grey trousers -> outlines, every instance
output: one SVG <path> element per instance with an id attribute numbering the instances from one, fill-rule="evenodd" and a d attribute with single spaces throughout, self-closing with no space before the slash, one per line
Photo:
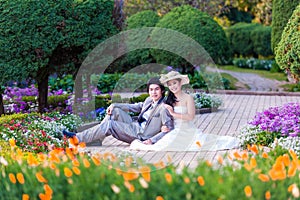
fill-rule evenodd
<path id="1" fill-rule="evenodd" d="M 83 131 L 76 134 L 80 142 L 91 143 L 95 141 L 103 141 L 105 137 L 111 135 L 117 139 L 125 142 L 130 143 L 135 139 L 141 139 L 140 137 L 142 130 L 141 126 L 137 123 L 139 122 L 134 122 L 131 117 L 128 113 L 118 108 L 114 108 L 112 114 L 110 115 L 106 115 L 106 116 L 101 122 L 101 123 L 95 126 Z"/>

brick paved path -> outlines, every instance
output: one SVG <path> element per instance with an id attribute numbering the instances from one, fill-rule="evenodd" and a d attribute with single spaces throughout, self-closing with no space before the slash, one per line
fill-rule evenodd
<path id="1" fill-rule="evenodd" d="M 247 122 L 255 116 L 256 112 L 262 111 L 272 106 L 279 106 L 289 102 L 300 102 L 300 95 L 288 96 L 254 95 L 220 95 L 224 102 L 219 111 L 211 113 L 196 115 L 194 122 L 197 127 L 205 133 L 209 133 L 219 135 L 224 135 L 237 136 L 241 128 L 247 124 Z M 218 155 L 226 153 L 228 151 L 208 151 L 186 152 L 157 152 L 135 151 L 131 151 L 128 144 L 118 141 L 109 135 L 104 141 L 102 146 L 87 147 L 87 150 L 91 152 L 102 152 L 127 153 L 140 158 L 149 163 L 155 163 L 161 160 L 165 162 L 171 161 L 175 165 L 179 164 L 179 162 L 183 162 L 187 165 L 192 168 L 196 166 L 199 160 L 203 159 L 215 162 Z"/>

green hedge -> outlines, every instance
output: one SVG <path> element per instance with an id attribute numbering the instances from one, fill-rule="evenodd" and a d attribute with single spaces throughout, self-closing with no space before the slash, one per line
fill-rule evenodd
<path id="1" fill-rule="evenodd" d="M 244 56 L 245 57 L 258 57 L 259 55 L 264 56 L 272 56 L 271 46 L 270 41 L 271 43 L 271 27 L 264 26 L 260 24 L 250 23 L 237 23 L 226 30 L 227 36 L 232 49 L 236 57 Z"/>

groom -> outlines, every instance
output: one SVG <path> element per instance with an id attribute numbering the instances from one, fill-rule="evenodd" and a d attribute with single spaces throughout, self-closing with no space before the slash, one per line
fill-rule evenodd
<path id="1" fill-rule="evenodd" d="M 105 137 L 111 135 L 117 139 L 123 141 L 130 144 L 133 140 L 137 139 L 144 141 L 152 137 L 161 132 L 161 127 L 166 126 L 170 130 L 174 129 L 173 119 L 169 112 L 162 103 L 164 98 L 165 88 L 160 82 L 158 77 L 150 79 L 147 84 L 147 92 L 149 93 L 149 97 L 143 102 L 133 104 L 121 103 L 111 104 L 107 109 L 107 114 L 100 124 L 76 134 L 68 131 L 63 131 L 63 134 L 69 137 L 77 137 L 80 142 L 84 142 L 87 144 L 91 143 L 95 141 L 103 141 Z M 139 112 L 138 121 L 133 121 L 131 117 L 127 112 Z M 153 144 L 157 141 L 152 141 Z"/>

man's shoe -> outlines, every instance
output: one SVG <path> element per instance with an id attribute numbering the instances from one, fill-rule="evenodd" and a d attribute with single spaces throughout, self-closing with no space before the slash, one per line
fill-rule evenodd
<path id="1" fill-rule="evenodd" d="M 61 131 L 64 133 L 62 134 L 68 138 L 72 138 L 77 135 L 75 134 L 77 133 L 67 131 L 65 130 Z"/>

